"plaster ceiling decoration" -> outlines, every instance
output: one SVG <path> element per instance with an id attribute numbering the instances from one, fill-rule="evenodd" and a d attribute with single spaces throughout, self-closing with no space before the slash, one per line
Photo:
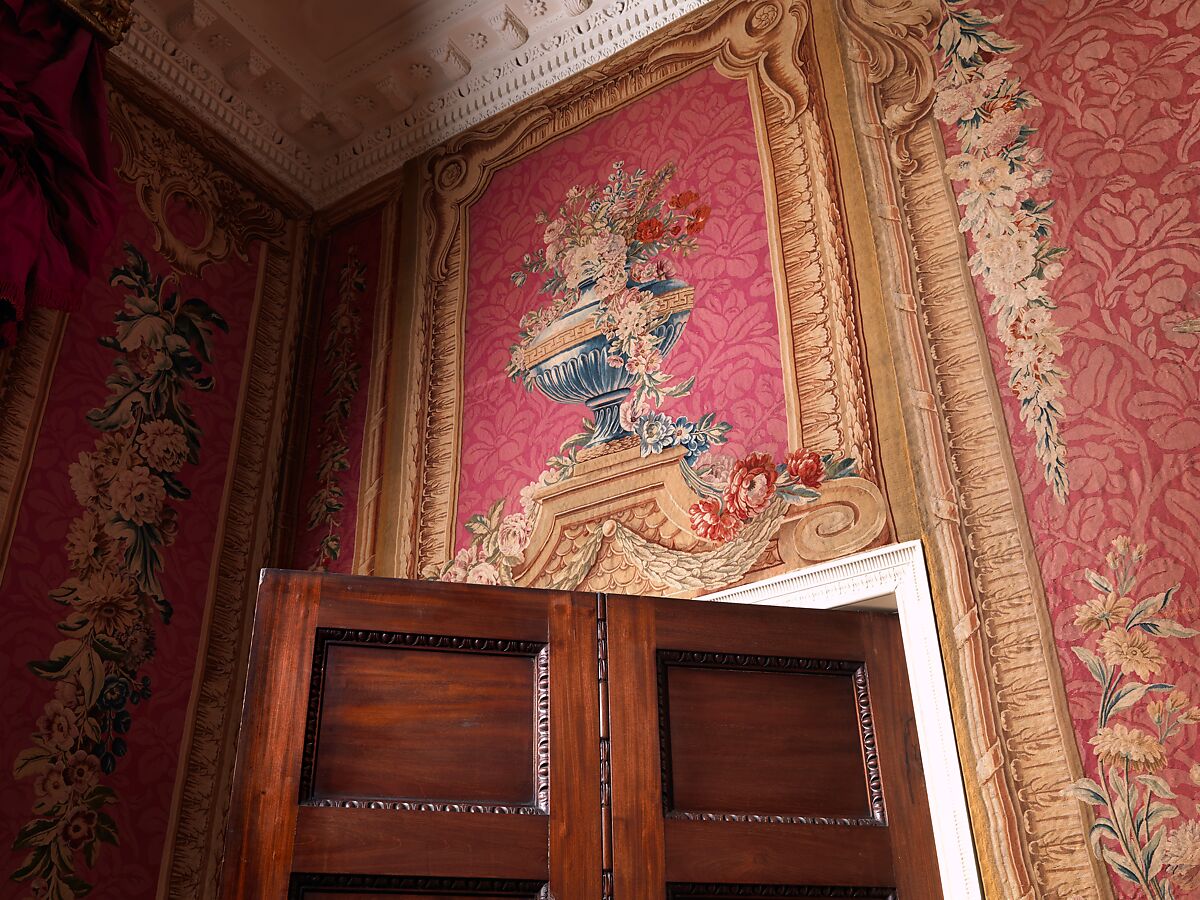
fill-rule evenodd
<path id="1" fill-rule="evenodd" d="M 317 207 L 327 206 L 428 148 L 609 55 L 702 5 L 706 0 L 138 0 L 130 33 L 113 53 Z"/>

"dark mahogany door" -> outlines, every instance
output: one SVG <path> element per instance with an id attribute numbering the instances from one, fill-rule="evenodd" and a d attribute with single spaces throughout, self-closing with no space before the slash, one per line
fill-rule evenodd
<path id="1" fill-rule="evenodd" d="M 874 613 L 822 613 L 733 605 L 268 572 L 257 605 L 222 884 L 224 898 L 402 898 L 568 900 L 783 897 L 938 899 L 937 869 L 898 631 L 893 617 Z"/>
<path id="2" fill-rule="evenodd" d="M 657 900 L 765 897 L 868 897 L 931 900 L 942 897 L 898 626 L 893 615 L 858 612 L 823 612 L 645 598 L 609 597 L 606 603 L 608 721 L 611 775 L 611 860 L 615 900 Z"/>
<path id="3" fill-rule="evenodd" d="M 225 898 L 464 898 L 598 898 L 601 894 L 600 748 L 596 600 L 588 595 L 272 572 L 266 573 L 257 604 L 222 888 Z"/>

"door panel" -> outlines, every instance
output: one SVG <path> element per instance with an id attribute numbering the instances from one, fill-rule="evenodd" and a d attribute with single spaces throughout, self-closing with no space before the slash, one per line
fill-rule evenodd
<path id="1" fill-rule="evenodd" d="M 608 636 L 614 877 L 616 900 L 696 896 L 827 896 L 836 887 L 848 896 L 891 896 L 921 900 L 940 897 L 936 863 L 896 618 L 880 613 L 837 613 L 742 607 L 659 599 L 610 597 L 604 606 Z M 741 885 L 723 895 L 713 884 Z"/>
<path id="2" fill-rule="evenodd" d="M 223 888 L 225 898 L 339 896 L 535 897 L 548 890 L 558 897 L 600 897 L 601 849 L 598 777 L 580 777 L 581 772 L 599 773 L 599 720 L 595 597 L 581 595 L 271 572 L 260 589 L 237 765 Z"/>
<path id="3" fill-rule="evenodd" d="M 679 898 L 809 897 L 932 900 L 941 897 L 903 658 L 895 618 L 878 613 L 836 613 L 277 572 L 264 577 L 256 612 L 222 886 L 224 898 L 522 898 L 528 900 L 673 900 Z"/>
<path id="4" fill-rule="evenodd" d="M 373 900 L 386 897 L 392 900 L 417 900 L 421 898 L 436 897 L 440 900 L 479 900 L 489 898 L 497 900 L 536 900 L 542 893 L 543 883 L 499 880 L 363 876 L 337 876 L 302 874 L 292 877 L 289 900 Z"/>

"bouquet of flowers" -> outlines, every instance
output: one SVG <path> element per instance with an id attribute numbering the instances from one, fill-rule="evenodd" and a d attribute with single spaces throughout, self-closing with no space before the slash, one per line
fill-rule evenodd
<path id="1" fill-rule="evenodd" d="M 633 422 L 667 397 L 685 396 L 691 389 L 692 380 L 667 388 L 670 376 L 661 371 L 662 356 L 654 333 L 668 318 L 648 285 L 673 278 L 677 269 L 668 254 L 686 255 L 697 248 L 696 237 L 704 228 L 712 210 L 694 190 L 671 194 L 667 188 L 677 169 L 668 163 L 651 174 L 644 169 L 626 170 L 623 161 L 615 161 L 606 184 L 571 188 L 554 216 L 539 212 L 537 222 L 545 226 L 544 247 L 525 255 L 521 269 L 511 275 L 514 285 L 523 286 L 530 276 L 544 276 L 538 292 L 551 295 L 552 301 L 522 317 L 518 342 L 512 346 L 507 375 L 531 385 L 531 371 L 526 361 L 528 348 L 547 327 L 578 304 L 587 291 L 596 302 L 595 325 L 610 340 L 609 366 L 624 368 L 637 379 L 634 388 L 622 407 L 622 424 L 631 430 Z"/>

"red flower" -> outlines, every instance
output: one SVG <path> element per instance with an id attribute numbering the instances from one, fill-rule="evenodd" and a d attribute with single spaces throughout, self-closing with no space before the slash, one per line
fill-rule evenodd
<path id="1" fill-rule="evenodd" d="M 696 234 L 702 231 L 711 212 L 711 207 L 707 205 L 700 205 L 694 212 L 692 220 L 687 226 L 687 231 L 689 235 Z"/>
<path id="2" fill-rule="evenodd" d="M 722 512 L 720 501 L 712 496 L 701 500 L 689 508 L 689 513 L 693 530 L 699 537 L 718 543 L 723 543 L 735 537 L 741 526 L 740 520 L 730 512 Z"/>
<path id="3" fill-rule="evenodd" d="M 694 191 L 689 190 L 673 196 L 668 203 L 672 209 L 682 209 L 690 205 L 699 199 L 699 194 Z"/>
<path id="4" fill-rule="evenodd" d="M 821 483 L 825 473 L 825 468 L 820 456 L 816 452 L 799 449 L 788 454 L 786 462 L 788 474 L 797 482 L 809 488 L 816 489 Z"/>
<path id="5" fill-rule="evenodd" d="M 648 243 L 653 241 L 660 237 L 664 233 L 665 227 L 662 221 L 656 218 L 652 218 L 641 221 L 636 228 L 635 236 L 638 241 L 644 243 Z"/>
<path id="6" fill-rule="evenodd" d="M 778 474 L 771 455 L 767 453 L 752 453 L 735 463 L 724 496 L 725 505 L 740 519 L 747 520 L 761 513 L 767 506 L 774 495 Z"/>

